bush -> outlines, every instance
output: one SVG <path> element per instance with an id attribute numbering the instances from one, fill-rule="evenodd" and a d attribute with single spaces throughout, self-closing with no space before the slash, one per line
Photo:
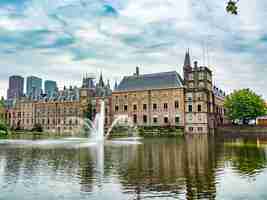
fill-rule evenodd
<path id="1" fill-rule="evenodd" d="M 8 128 L 6 124 L 4 122 L 0 121 L 0 136 L 6 136 L 8 133 Z"/>
<path id="2" fill-rule="evenodd" d="M 35 124 L 32 130 L 32 131 L 39 132 L 43 132 L 43 128 L 42 128 L 41 124 Z"/>

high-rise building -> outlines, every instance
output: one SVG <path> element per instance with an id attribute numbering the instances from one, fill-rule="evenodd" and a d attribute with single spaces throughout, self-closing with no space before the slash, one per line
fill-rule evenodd
<path id="1" fill-rule="evenodd" d="M 7 93 L 7 99 L 12 99 L 17 98 L 23 96 L 24 86 L 24 78 L 20 76 L 14 75 L 15 76 L 10 76 L 9 79 L 9 87 Z"/>
<path id="2" fill-rule="evenodd" d="M 44 84 L 45 91 L 45 95 L 46 93 L 48 97 L 50 97 L 54 95 L 58 92 L 58 89 L 56 81 L 48 80 L 46 80 Z"/>
<path id="3" fill-rule="evenodd" d="M 32 98 L 34 99 L 38 99 L 40 96 L 42 92 L 42 79 L 34 76 L 31 76 L 27 77 L 27 93 L 26 91 L 27 96 Z"/>

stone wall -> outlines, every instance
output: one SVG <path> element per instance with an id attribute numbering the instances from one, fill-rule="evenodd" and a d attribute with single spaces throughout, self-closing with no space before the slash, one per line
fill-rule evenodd
<path id="1" fill-rule="evenodd" d="M 183 128 L 179 127 L 163 127 L 157 126 L 159 127 L 152 126 L 154 127 L 142 126 L 144 127 L 139 127 L 135 129 L 129 129 L 125 127 L 117 127 L 113 129 L 110 135 L 112 137 L 135 137 L 139 136 L 144 137 L 171 137 L 182 136 L 183 134 Z"/>
<path id="2" fill-rule="evenodd" d="M 254 134 L 266 134 L 267 136 L 267 126 L 260 126 L 238 125 L 232 126 L 228 125 L 230 126 L 222 126 L 217 128 L 217 133 L 220 134 L 236 134 L 236 135 L 240 134 L 244 135 L 243 134 L 247 135 Z"/>
<path id="3" fill-rule="evenodd" d="M 140 126 L 184 126 L 184 88 L 170 88 L 168 89 L 147 90 L 141 91 L 115 92 L 112 94 L 113 110 L 114 118 L 117 115 L 126 115 L 134 121 L 134 117 L 136 117 L 136 121 L 135 125 Z"/>

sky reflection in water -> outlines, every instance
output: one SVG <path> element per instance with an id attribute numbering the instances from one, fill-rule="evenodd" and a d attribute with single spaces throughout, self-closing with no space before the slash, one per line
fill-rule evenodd
<path id="1" fill-rule="evenodd" d="M 267 175 L 266 165 L 267 139 L 261 138 L 236 138 L 197 136 L 190 136 L 185 138 L 153 139 L 131 142 L 108 142 L 101 151 L 93 145 L 85 145 L 89 143 L 76 139 L 53 139 L 54 144 L 44 145 L 36 145 L 41 142 L 45 144 L 48 140 L 31 142 L 35 145 L 21 145 L 17 146 L 16 142 L 27 142 L 27 140 L 8 141 L 0 140 L 0 200 L 11 200 L 18 199 L 22 200 L 49 199 L 116 199 L 120 200 L 131 199 L 267 199 L 267 194 L 265 182 Z M 62 143 L 65 145 L 57 145 Z"/>

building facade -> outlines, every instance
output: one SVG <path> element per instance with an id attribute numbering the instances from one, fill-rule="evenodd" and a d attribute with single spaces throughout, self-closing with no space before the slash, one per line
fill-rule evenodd
<path id="1" fill-rule="evenodd" d="M 60 133 L 69 133 L 80 132 L 84 126 L 84 118 L 88 116 L 88 111 L 90 120 L 94 120 L 96 113 L 99 112 L 101 100 L 105 101 L 106 109 L 105 107 L 106 115 L 105 121 L 108 126 L 112 121 L 111 108 L 111 90 L 107 90 L 108 86 L 103 82 L 103 87 L 95 88 L 97 87 L 91 88 L 83 87 L 79 88 L 70 86 L 69 88 L 64 87 L 63 90 L 58 91 L 55 95 L 51 97 L 44 95 L 37 99 L 34 99 L 30 97 L 24 97 L 16 100 L 7 110 L 7 121 L 12 129 L 33 130 L 37 125 L 47 132 Z M 103 94 L 110 94 L 109 96 L 97 96 L 98 93 Z M 101 88 L 100 92 L 96 91 Z"/>
<path id="2" fill-rule="evenodd" d="M 9 87 L 7 91 L 7 98 L 8 100 L 18 98 L 23 96 L 24 88 L 24 78 L 20 76 L 10 76 L 9 79 Z"/>
<path id="3" fill-rule="evenodd" d="M 113 108 L 114 118 L 115 118 L 119 115 L 126 115 L 131 118 L 135 125 L 144 126 L 184 126 L 184 89 L 181 77 L 176 71 L 143 75 L 139 74 L 139 69 L 137 66 L 136 73 L 132 76 L 128 76 L 123 79 L 112 95 Z"/>
<path id="4" fill-rule="evenodd" d="M 223 103 L 225 94 L 213 85 L 212 72 L 208 67 L 202 66 L 198 66 L 196 61 L 192 68 L 189 52 L 186 52 L 183 69 L 183 80 L 176 71 L 148 74 L 140 74 L 138 66 L 136 72 L 131 76 L 125 76 L 120 83 L 115 89 L 112 95 L 113 110 L 114 118 L 120 115 L 126 115 L 130 118 L 136 126 L 174 126 L 183 127 L 186 133 L 206 133 L 225 122 Z"/>
<path id="5" fill-rule="evenodd" d="M 52 132 L 74 132 L 82 129 L 83 118 L 95 119 L 96 114 L 100 112 L 101 102 L 105 100 L 105 124 L 108 128 L 116 118 L 123 116 L 131 121 L 134 126 L 138 127 L 172 127 L 184 129 L 186 133 L 191 133 L 196 134 L 209 132 L 218 126 L 227 122 L 224 115 L 225 111 L 223 106 L 224 104 L 225 93 L 213 85 L 213 75 L 211 70 L 205 66 L 198 66 L 196 61 L 192 67 L 189 52 L 186 52 L 183 68 L 183 78 L 175 71 L 147 74 L 141 74 L 137 66 L 134 75 L 125 76 L 119 84 L 115 84 L 114 92 L 111 90 L 109 80 L 105 83 L 101 74 L 98 82 L 96 84 L 93 77 L 87 75 L 83 78 L 82 87 L 65 87 L 51 96 L 47 95 L 40 95 L 40 98 L 31 98 L 30 96 L 18 99 L 11 104 L 7 110 L 7 120 L 11 127 L 28 130 L 32 129 L 37 125 L 41 126 L 45 131 Z M 46 90 L 49 90 L 47 86 Z"/>

